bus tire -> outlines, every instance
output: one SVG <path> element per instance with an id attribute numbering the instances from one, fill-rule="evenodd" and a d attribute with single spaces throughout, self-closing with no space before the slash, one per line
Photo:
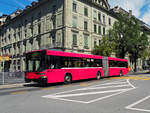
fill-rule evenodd
<path id="1" fill-rule="evenodd" d="M 119 76 L 123 76 L 122 70 L 120 70 L 120 72 Z"/>
<path id="2" fill-rule="evenodd" d="M 72 77 L 70 73 L 67 73 L 64 78 L 64 83 L 68 84 L 72 82 Z"/>
<path id="3" fill-rule="evenodd" d="M 96 79 L 99 80 L 101 79 L 101 73 L 98 71 L 96 75 Z"/>
<path id="4" fill-rule="evenodd" d="M 42 86 L 47 86 L 48 85 L 47 80 L 48 79 L 39 79 L 39 84 Z"/>

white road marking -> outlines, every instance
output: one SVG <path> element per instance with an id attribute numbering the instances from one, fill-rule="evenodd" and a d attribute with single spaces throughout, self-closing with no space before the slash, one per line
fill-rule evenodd
<path id="1" fill-rule="evenodd" d="M 129 82 L 128 78 L 127 80 L 128 84 L 131 86 L 133 87 L 131 88 L 136 88 Z"/>
<path id="2" fill-rule="evenodd" d="M 83 103 L 83 104 L 88 104 L 105 99 L 105 98 L 108 98 L 112 96 L 119 95 L 120 94 L 130 90 L 122 91 L 123 92 L 115 93 L 116 94 L 108 95 L 108 96 L 106 96 L 86 102 L 87 101 L 71 100 L 71 99 L 64 99 L 64 98 L 59 98 L 59 97 L 57 98 L 57 97 L 49 97 L 49 98 L 51 98 L 51 99 L 57 99 L 57 100 L 70 101 L 70 102 Z M 131 90 L 131 89 L 130 89 Z M 48 98 L 48 97 L 47 98 Z"/>
<path id="3" fill-rule="evenodd" d="M 120 87 L 131 86 L 129 85 L 120 85 L 118 86 L 114 86 L 102 87 L 94 87 L 82 89 L 83 90 L 95 89 L 99 89 L 112 88 L 116 88 Z"/>
<path id="4" fill-rule="evenodd" d="M 129 90 L 129 88 L 127 89 L 119 89 L 115 90 L 103 91 L 94 92 L 84 93 L 70 94 L 63 95 L 59 95 L 57 96 L 58 95 L 55 96 L 56 98 L 69 97 L 79 96 L 88 95 L 100 94 L 109 93 L 120 92 L 124 91 Z M 131 87 L 131 89 L 132 89 L 132 88 Z"/>
<path id="5" fill-rule="evenodd" d="M 113 82 L 103 84 L 90 86 L 85 88 L 81 88 L 73 90 L 66 91 L 53 94 L 50 95 L 55 95 L 53 96 L 60 94 L 72 92 L 74 91 L 87 90 L 91 88 L 99 88 L 97 86 L 109 85 L 121 84 L 128 83 L 126 82 L 122 82 L 122 79 L 121 81 Z M 110 87 L 111 86 L 109 86 L 109 87 Z"/>
<path id="6" fill-rule="evenodd" d="M 106 96 L 93 100 L 92 100 L 86 103 L 90 103 L 102 100 L 113 96 L 121 94 L 130 90 L 131 90 L 133 89 L 130 89 L 120 92 L 110 95 Z"/>
<path id="7" fill-rule="evenodd" d="M 150 98 L 150 95 L 132 104 L 127 106 L 127 107 L 124 108 L 132 110 L 141 111 L 150 112 L 150 110 L 144 109 L 135 108 L 133 107 L 139 104 L 144 101 L 145 101 Z"/>
<path id="8" fill-rule="evenodd" d="M 88 103 L 85 101 L 74 100 L 61 98 L 53 97 L 54 96 L 50 97 L 45 97 L 48 98 L 60 100 L 73 102 L 86 104 Z"/>
<path id="9" fill-rule="evenodd" d="M 61 100 L 68 101 L 81 103 L 85 103 L 87 104 L 98 101 L 104 99 L 117 95 L 121 94 L 122 93 L 126 92 L 130 90 L 135 89 L 135 87 L 128 81 L 130 80 L 126 80 L 126 82 L 122 81 L 111 82 L 109 83 L 102 84 L 91 86 L 84 88 L 77 89 L 68 91 L 61 92 L 49 95 L 43 96 L 41 97 L 48 98 Z M 65 98 L 70 97 L 85 96 L 90 95 L 94 95 L 97 94 L 105 94 L 107 95 L 93 100 L 87 101 L 82 101 L 67 99 Z M 95 91 L 84 93 L 77 93 L 79 92 L 72 94 L 71 94 L 71 92 L 80 91 L 88 90 L 92 90 L 93 89 L 105 89 L 105 91 Z M 107 88 L 119 88 L 114 90 L 110 89 L 108 90 Z M 127 87 L 127 86 L 130 88 L 121 88 L 123 87 Z M 70 93 L 70 94 L 63 94 L 65 93 Z M 108 93 L 112 93 L 113 94 L 108 94 Z M 107 85 L 109 86 L 106 86 Z"/>

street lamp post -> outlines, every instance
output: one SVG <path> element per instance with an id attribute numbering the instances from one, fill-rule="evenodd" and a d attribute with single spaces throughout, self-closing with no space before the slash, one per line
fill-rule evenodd
<path id="1" fill-rule="evenodd" d="M 5 80 L 4 75 L 4 59 L 3 61 L 3 71 L 2 78 L 2 82 L 3 86 L 5 82 L 4 78 Z"/>

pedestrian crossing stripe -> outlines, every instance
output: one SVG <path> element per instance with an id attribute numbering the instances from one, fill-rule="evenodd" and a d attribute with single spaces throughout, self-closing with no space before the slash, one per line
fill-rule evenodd
<path id="1" fill-rule="evenodd" d="M 150 77 L 144 76 L 132 76 L 128 77 L 113 77 L 108 79 L 123 79 L 136 80 L 150 80 Z"/>

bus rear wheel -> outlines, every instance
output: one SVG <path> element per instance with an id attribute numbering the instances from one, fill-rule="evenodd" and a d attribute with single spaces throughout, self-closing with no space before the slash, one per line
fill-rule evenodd
<path id="1" fill-rule="evenodd" d="M 64 82 L 67 84 L 71 83 L 72 82 L 72 78 L 71 74 L 66 74 L 64 78 Z"/>
<path id="2" fill-rule="evenodd" d="M 96 77 L 97 80 L 100 80 L 101 78 L 101 74 L 98 70 Z"/>

